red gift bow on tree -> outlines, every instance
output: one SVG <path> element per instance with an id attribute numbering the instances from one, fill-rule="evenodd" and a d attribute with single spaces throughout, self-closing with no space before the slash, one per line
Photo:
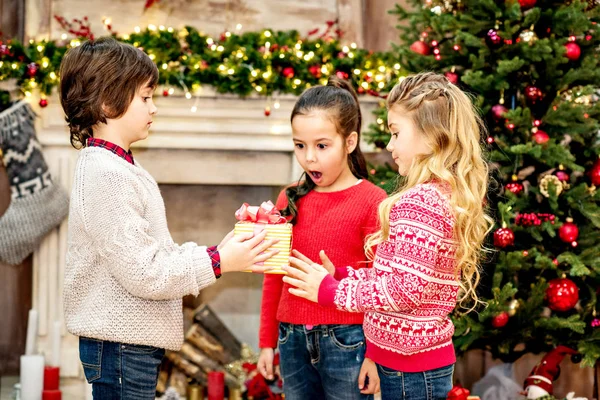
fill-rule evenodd
<path id="1" fill-rule="evenodd" d="M 447 400 L 467 400 L 469 395 L 470 395 L 470 390 L 463 388 L 461 385 L 457 384 L 453 386 L 453 387 L 447 396 Z"/>
<path id="2" fill-rule="evenodd" d="M 277 224 L 286 222 L 286 218 L 282 216 L 279 211 L 271 201 L 263 202 L 260 206 L 251 206 L 247 203 L 244 203 L 235 213 L 235 217 L 240 221 L 244 221 L 265 224 Z"/>

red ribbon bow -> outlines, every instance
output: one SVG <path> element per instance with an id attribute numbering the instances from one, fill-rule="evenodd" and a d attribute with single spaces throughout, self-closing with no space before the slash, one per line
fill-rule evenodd
<path id="1" fill-rule="evenodd" d="M 469 395 L 470 395 L 470 390 L 463 388 L 461 385 L 457 384 L 453 386 L 453 387 L 447 396 L 447 400 L 467 400 Z"/>
<path id="2" fill-rule="evenodd" d="M 271 201 L 268 201 L 263 203 L 259 206 L 251 206 L 247 203 L 244 203 L 235 213 L 235 217 L 240 221 L 244 221 L 265 224 L 277 224 L 286 222 L 286 219 L 280 214 L 279 210 L 275 207 Z"/>

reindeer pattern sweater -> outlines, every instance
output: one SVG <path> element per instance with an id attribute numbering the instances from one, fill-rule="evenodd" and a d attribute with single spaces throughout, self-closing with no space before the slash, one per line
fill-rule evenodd
<path id="1" fill-rule="evenodd" d="M 319 289 L 319 304 L 351 312 L 365 312 L 363 325 L 367 342 L 367 357 L 381 365 L 401 372 L 419 372 L 448 366 L 456 361 L 452 339 L 454 328 L 449 316 L 456 304 L 459 285 L 455 275 L 457 245 L 453 232 L 455 219 L 451 211 L 449 187 L 440 183 L 431 182 L 409 189 L 391 209 L 389 238 L 377 246 L 373 268 L 368 269 L 338 268 L 336 278 L 329 276 L 324 279 Z M 341 281 L 335 279 L 345 276 Z"/>

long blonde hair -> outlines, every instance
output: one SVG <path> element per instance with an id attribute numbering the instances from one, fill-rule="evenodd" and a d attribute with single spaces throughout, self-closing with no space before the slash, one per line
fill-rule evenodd
<path id="1" fill-rule="evenodd" d="M 442 75 L 426 72 L 407 77 L 392 89 L 387 99 L 387 108 L 400 110 L 410 117 L 419 133 L 423 135 L 431 149 L 431 153 L 415 157 L 401 187 L 392 195 L 380 204 L 379 209 L 380 230 L 367 238 L 365 250 L 372 259 L 374 246 L 388 239 L 390 226 L 389 221 L 390 210 L 408 189 L 432 180 L 438 180 L 448 183 L 451 189 L 450 204 L 455 217 L 454 235 L 458 246 L 457 251 L 456 278 L 461 286 L 460 305 L 464 304 L 465 300 L 473 300 L 472 310 L 479 302 L 475 289 L 480 280 L 479 261 L 482 253 L 484 238 L 493 226 L 493 220 L 487 213 L 484 205 L 488 186 L 488 166 L 484 159 L 480 139 L 485 128 L 469 97 L 456 86 L 452 84 Z"/>

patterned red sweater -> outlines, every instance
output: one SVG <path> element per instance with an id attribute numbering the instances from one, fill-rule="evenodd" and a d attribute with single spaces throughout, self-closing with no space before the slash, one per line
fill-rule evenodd
<path id="1" fill-rule="evenodd" d="M 365 180 L 353 186 L 337 192 L 325 193 L 312 191 L 298 201 L 297 206 L 299 211 L 297 221 L 293 228 L 293 247 L 314 261 L 319 262 L 319 251 L 323 249 L 335 265 L 347 265 L 358 268 L 367 266 L 367 259 L 363 247 L 366 236 L 377 229 L 377 209 L 380 202 L 386 198 L 386 192 Z M 330 324 L 363 324 L 363 314 L 349 313 L 320 305 L 292 295 L 288 291 L 290 286 L 283 283 L 281 275 L 267 275 L 264 278 L 259 337 L 259 348 L 277 348 L 279 321 L 295 324 L 309 325 Z M 285 192 L 281 191 L 276 204 L 277 208 L 282 209 L 288 205 Z"/>
<path id="2" fill-rule="evenodd" d="M 456 304 L 459 285 L 455 277 L 456 253 L 457 246 L 453 236 L 454 220 L 449 201 L 450 192 L 447 187 L 437 183 L 427 183 L 408 190 L 390 210 L 390 238 L 377 246 L 373 268 L 356 270 L 349 268 L 337 269 L 336 278 L 329 276 L 322 282 L 319 293 L 319 304 L 333 306 L 340 310 L 365 313 L 363 325 L 367 342 L 367 357 L 384 366 L 401 372 L 420 372 L 450 365 L 456 361 L 452 339 L 454 328 L 449 316 Z M 335 279 L 347 275 L 340 281 Z"/>

